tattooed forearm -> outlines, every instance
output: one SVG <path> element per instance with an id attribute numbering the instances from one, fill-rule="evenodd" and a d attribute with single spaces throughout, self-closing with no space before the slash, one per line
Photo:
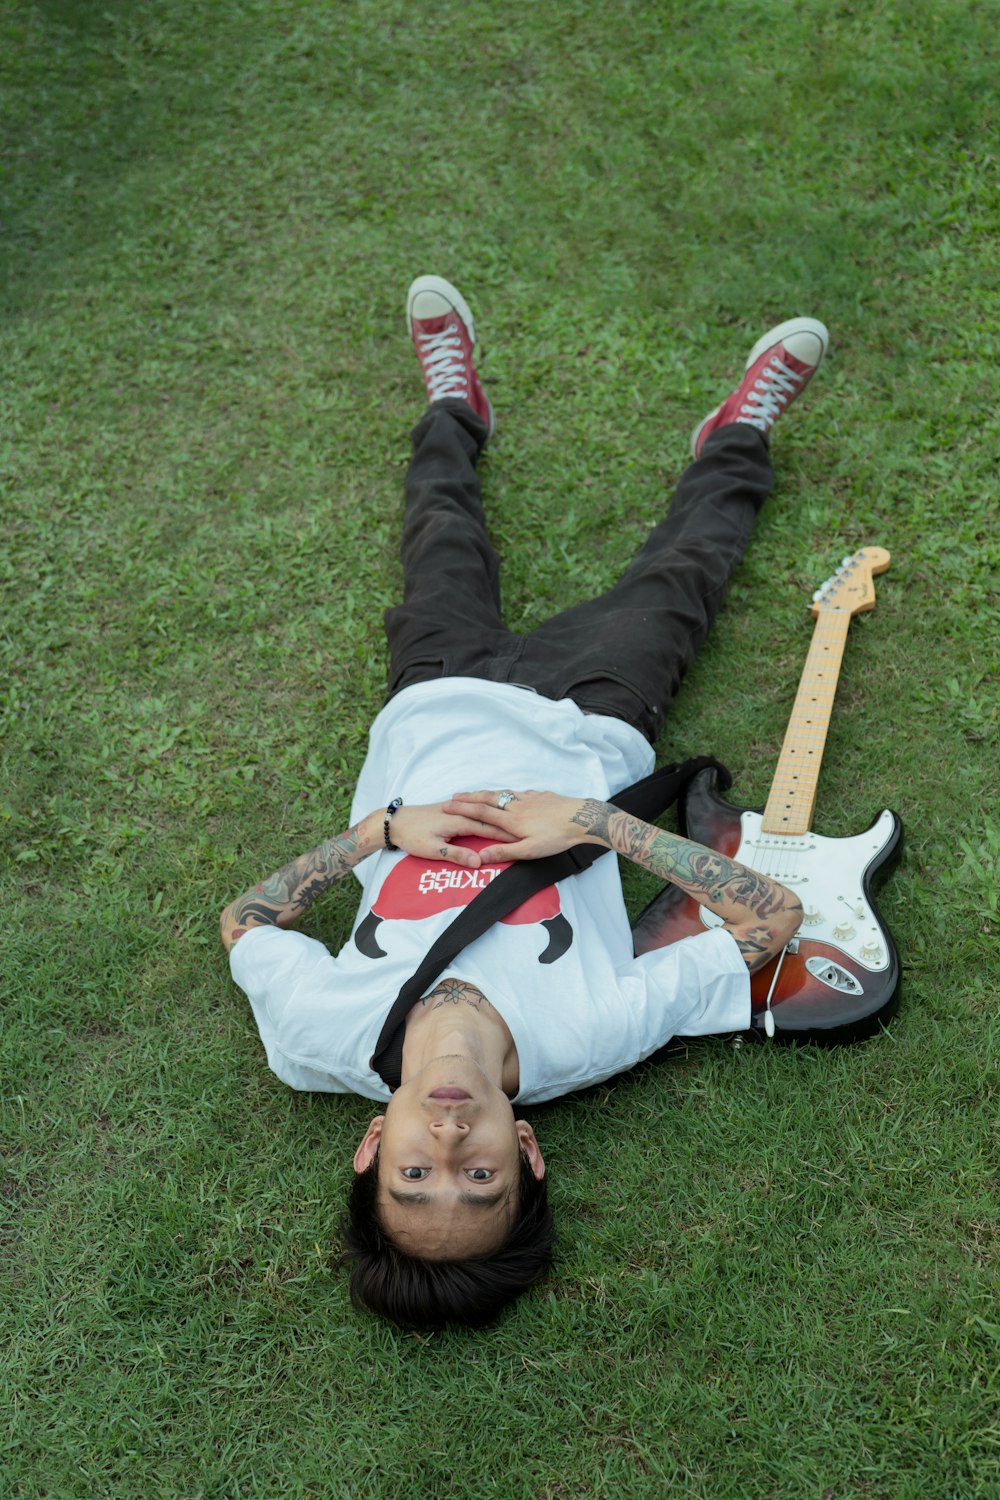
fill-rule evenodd
<path id="1" fill-rule="evenodd" d="M 236 903 L 235 914 L 256 910 L 263 919 L 266 911 L 271 912 L 270 921 L 275 922 L 282 916 L 290 918 L 303 912 L 317 897 L 351 868 L 360 840 L 359 828 L 355 826 L 339 836 L 300 856 L 272 875 Z"/>
<path id="2" fill-rule="evenodd" d="M 766 922 L 778 914 L 801 909 L 793 894 L 781 885 L 718 852 L 665 831 L 598 799 L 584 799 L 570 821 L 604 842 L 631 861 L 672 882 L 729 917 Z"/>
<path id="3" fill-rule="evenodd" d="M 585 824 L 625 857 L 675 884 L 720 917 L 738 944 L 751 972 L 769 961 L 794 934 L 802 917 L 801 903 L 788 888 L 722 854 L 662 830 L 607 804 L 585 804 L 574 820 Z M 585 808 L 603 806 L 608 814 L 605 832 L 596 813 L 585 813 Z"/>
<path id="4" fill-rule="evenodd" d="M 737 906 L 745 913 L 766 919 L 786 907 L 790 893 L 779 884 L 718 852 L 664 831 L 624 813 L 615 812 L 610 821 L 610 843 L 622 854 L 712 904 Z"/>
<path id="5" fill-rule="evenodd" d="M 301 855 L 233 902 L 222 915 L 223 942 L 232 943 L 250 927 L 262 925 L 289 926 L 323 892 L 344 875 L 372 849 L 372 838 L 364 820 L 336 837 Z"/>
<path id="6" fill-rule="evenodd" d="M 774 956 L 777 946 L 782 945 L 771 927 L 761 927 L 750 930 L 742 930 L 732 933 L 751 974 L 763 966 Z"/>
<path id="7" fill-rule="evenodd" d="M 770 918 L 785 907 L 789 892 L 782 886 L 719 853 L 659 831 L 645 845 L 647 866 L 716 905 L 728 904 L 737 906 L 759 918 Z"/>

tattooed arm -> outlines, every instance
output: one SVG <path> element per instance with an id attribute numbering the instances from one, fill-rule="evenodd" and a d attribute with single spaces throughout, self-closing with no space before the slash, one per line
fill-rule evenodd
<path id="1" fill-rule="evenodd" d="M 227 951 L 251 927 L 263 925 L 290 926 L 312 903 L 326 889 L 382 843 L 382 825 L 374 813 L 340 835 L 299 856 L 230 904 L 222 913 L 220 923 L 221 940 Z"/>
<path id="2" fill-rule="evenodd" d="M 607 803 L 586 799 L 569 820 L 592 836 L 586 842 L 599 841 L 663 879 L 669 880 L 723 919 L 723 925 L 734 937 L 751 973 L 776 955 L 794 935 L 802 921 L 802 907 L 797 897 L 788 888 L 714 850 L 662 830 Z"/>
<path id="3" fill-rule="evenodd" d="M 552 793 L 519 792 L 503 811 L 496 808 L 497 793 L 458 794 L 445 808 L 469 812 L 516 840 L 479 851 L 483 863 L 514 858 L 536 858 L 562 851 L 577 843 L 600 844 L 673 883 L 717 915 L 735 939 L 751 973 L 774 957 L 796 932 L 803 916 L 800 902 L 788 888 L 718 852 L 665 831 L 600 800 L 562 797 Z"/>
<path id="4" fill-rule="evenodd" d="M 221 939 L 227 951 L 251 927 L 263 925 L 291 926 L 320 894 L 372 852 L 384 848 L 384 809 L 378 809 L 344 832 L 301 855 L 225 907 L 220 920 Z M 479 868 L 480 856 L 472 850 L 451 841 L 460 836 L 473 835 L 505 838 L 509 836 L 462 811 L 448 814 L 441 804 L 401 806 L 391 820 L 391 838 L 396 847 L 410 854 L 452 862 L 470 868 Z"/>

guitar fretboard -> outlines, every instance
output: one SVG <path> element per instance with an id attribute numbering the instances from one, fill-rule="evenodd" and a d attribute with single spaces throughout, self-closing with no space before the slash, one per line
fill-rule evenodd
<path id="1" fill-rule="evenodd" d="M 799 834 L 808 832 L 811 826 L 823 753 L 829 727 L 837 684 L 852 614 L 850 609 L 823 609 L 819 613 L 763 817 L 762 828 L 765 833 Z"/>

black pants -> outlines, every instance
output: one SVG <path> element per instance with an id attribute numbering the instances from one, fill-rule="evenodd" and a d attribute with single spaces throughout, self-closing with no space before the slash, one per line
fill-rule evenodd
<path id="1" fill-rule="evenodd" d="M 462 400 L 446 400 L 431 407 L 413 432 L 413 456 L 406 480 L 406 511 L 402 546 L 404 603 L 385 612 L 390 657 L 389 697 L 409 685 L 443 676 L 471 676 L 528 687 L 552 699 L 571 697 L 584 711 L 624 718 L 654 743 L 678 686 L 709 631 L 731 575 L 745 551 L 756 514 L 772 488 L 773 476 L 766 439 L 752 426 L 732 423 L 713 432 L 681 479 L 664 520 L 654 528 L 635 560 L 608 593 L 558 614 L 524 636 L 507 630 L 501 620 L 498 559 L 488 540 L 476 463 L 486 436 L 486 427 Z"/>

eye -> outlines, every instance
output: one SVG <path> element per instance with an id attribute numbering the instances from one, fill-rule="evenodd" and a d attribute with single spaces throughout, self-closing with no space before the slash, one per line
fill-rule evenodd
<path id="1" fill-rule="evenodd" d="M 466 1174 L 472 1181 L 481 1182 L 488 1182 L 496 1175 L 494 1169 L 479 1168 L 474 1169 L 466 1169 Z"/>
<path id="2" fill-rule="evenodd" d="M 429 1169 L 422 1167 L 407 1167 L 400 1170 L 404 1179 L 411 1181 L 421 1181 L 428 1175 Z"/>

